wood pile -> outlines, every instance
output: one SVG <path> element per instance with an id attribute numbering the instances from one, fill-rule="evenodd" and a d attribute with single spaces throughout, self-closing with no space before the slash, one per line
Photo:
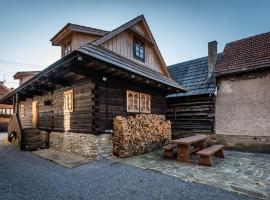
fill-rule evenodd
<path id="1" fill-rule="evenodd" d="M 138 114 L 138 115 L 126 117 L 126 118 L 119 116 L 115 117 L 113 121 L 113 152 L 115 156 L 121 157 L 125 157 L 142 154 L 148 152 L 158 149 L 167 143 L 171 138 L 171 125 L 170 121 L 166 121 L 166 120 L 164 115 L 146 114 Z"/>

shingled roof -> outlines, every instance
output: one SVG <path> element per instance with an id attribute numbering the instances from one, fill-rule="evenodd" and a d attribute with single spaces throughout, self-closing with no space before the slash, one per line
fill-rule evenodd
<path id="1" fill-rule="evenodd" d="M 168 67 L 171 77 L 183 87 L 189 91 L 185 93 L 178 93 L 167 96 L 170 97 L 176 97 L 189 96 L 207 94 L 212 94 L 215 90 L 215 77 L 212 75 L 208 76 L 208 56 L 204 57 L 176 64 L 169 66 Z M 217 62 L 220 60 L 221 54 L 221 53 L 217 55 Z"/>
<path id="2" fill-rule="evenodd" d="M 4 85 L 2 81 L 0 81 L 0 98 L 10 93 L 12 91 L 10 89 L 5 86 Z"/>
<path id="3" fill-rule="evenodd" d="M 227 75 L 232 74 L 252 71 L 260 69 L 264 69 L 270 67 L 270 32 L 261 34 L 229 43 L 225 46 L 223 54 L 221 59 L 216 68 L 215 72 L 217 76 Z"/>

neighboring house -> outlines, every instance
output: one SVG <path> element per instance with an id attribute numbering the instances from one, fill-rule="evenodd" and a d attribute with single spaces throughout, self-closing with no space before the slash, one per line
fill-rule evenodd
<path id="1" fill-rule="evenodd" d="M 167 107 L 166 114 L 167 118 L 171 120 L 173 131 L 175 136 L 183 134 L 208 133 L 213 133 L 214 131 L 215 96 L 216 84 L 215 78 L 213 72 L 215 65 L 222 55 L 217 53 L 217 42 L 213 41 L 208 44 L 208 56 L 189 61 L 168 66 L 169 71 L 173 79 L 189 91 L 185 93 L 178 93 L 167 96 Z"/>
<path id="2" fill-rule="evenodd" d="M 20 71 L 18 72 L 13 76 L 15 80 L 19 80 L 19 86 L 23 84 L 23 83 L 27 81 L 35 75 L 39 73 L 41 71 Z"/>
<path id="3" fill-rule="evenodd" d="M 8 105 L 2 104 L 0 102 L 0 132 L 7 131 L 7 127 L 13 113 L 13 107 L 12 105 Z M 0 81 L 0 99 L 11 92 L 11 90 L 4 85 L 4 82 Z"/>
<path id="4" fill-rule="evenodd" d="M 68 24 L 57 33 L 51 40 L 53 45 L 62 47 L 62 58 L 34 76 L 1 100 L 1 102 L 10 103 L 15 102 L 16 112 L 18 113 L 23 129 L 28 128 L 36 128 L 49 131 L 55 135 L 62 137 L 64 132 L 68 132 L 71 139 L 66 145 L 73 144 L 78 133 L 88 133 L 84 143 L 88 143 L 86 149 L 96 145 L 97 141 L 98 135 L 105 133 L 112 133 L 113 124 L 112 121 L 115 116 L 126 116 L 133 115 L 137 113 L 144 113 L 165 114 L 166 95 L 173 93 L 185 91 L 182 87 L 170 77 L 164 61 L 151 32 L 143 16 L 139 16 L 111 31 L 106 31 L 73 24 Z M 81 145 L 78 141 L 77 146 Z"/>
<path id="5" fill-rule="evenodd" d="M 270 32 L 247 38 L 229 43 L 225 47 L 222 57 L 216 68 L 217 82 L 218 90 L 216 99 L 215 126 L 215 131 L 220 141 L 229 146 L 241 148 L 242 147 L 253 149 L 260 149 L 266 151 L 270 151 L 270 66 Z"/>

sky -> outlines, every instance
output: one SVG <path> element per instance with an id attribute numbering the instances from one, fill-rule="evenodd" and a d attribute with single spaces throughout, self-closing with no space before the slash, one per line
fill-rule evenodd
<path id="1" fill-rule="evenodd" d="M 178 63 L 205 56 L 207 56 L 207 43 L 214 40 L 218 41 L 218 51 L 222 52 L 226 43 L 243 38 L 270 31 L 270 0 L 264 0 L 181 0 L 176 1 L 172 0 L 161 1 L 155 0 L 126 0 L 122 1 L 118 0 L 48 0 L 44 1 L 32 0 L 0 0 L 0 81 L 5 80 L 8 87 L 15 87 L 19 84 L 12 77 L 17 71 L 34 70 L 41 70 L 48 66 L 60 58 L 60 47 L 52 46 L 50 40 L 67 22 L 108 30 L 111 30 L 139 15 L 144 14 L 145 17 L 167 65 Z"/>

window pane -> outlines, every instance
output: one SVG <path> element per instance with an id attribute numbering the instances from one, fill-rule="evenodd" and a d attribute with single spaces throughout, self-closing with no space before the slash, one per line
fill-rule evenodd
<path id="1" fill-rule="evenodd" d="M 134 54 L 135 58 L 144 59 L 144 51 L 145 53 L 144 43 L 140 42 L 142 41 L 134 40 L 134 52 L 135 50 Z"/>
<path id="2" fill-rule="evenodd" d="M 134 111 L 139 111 L 139 94 L 134 94 Z"/>

